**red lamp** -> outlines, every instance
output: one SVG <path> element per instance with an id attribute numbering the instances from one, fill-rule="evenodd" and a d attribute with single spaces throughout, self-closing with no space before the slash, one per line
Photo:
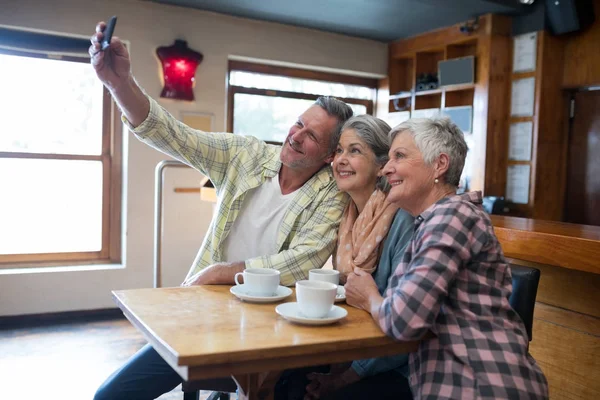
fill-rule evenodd
<path id="1" fill-rule="evenodd" d="M 183 100 L 194 101 L 193 89 L 195 78 L 195 73 L 197 66 L 203 61 L 203 55 L 187 47 L 187 42 L 183 40 L 175 40 L 173 45 L 166 47 L 159 47 L 156 51 L 157 55 L 161 62 L 163 68 L 164 84 L 160 97 Z"/>

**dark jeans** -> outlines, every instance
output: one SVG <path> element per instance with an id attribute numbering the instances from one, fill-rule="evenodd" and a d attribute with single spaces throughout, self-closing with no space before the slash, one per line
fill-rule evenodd
<path id="1" fill-rule="evenodd" d="M 134 355 L 119 369 L 112 374 L 100 387 L 94 396 L 94 400 L 150 400 L 158 398 L 161 395 L 170 391 L 182 382 L 182 379 L 150 345 L 146 345 Z"/>
<path id="2" fill-rule="evenodd" d="M 380 400 L 390 399 L 391 400 L 412 400 L 413 398 L 407 379 L 399 373 L 394 371 L 390 371 L 373 376 L 364 378 L 359 381 L 345 387 L 321 399 L 322 400 L 361 400 L 370 398 Z M 276 386 L 275 393 L 275 400 L 302 400 L 306 392 L 305 389 L 309 381 L 306 377 L 307 373 L 314 372 L 327 373 L 329 370 L 329 366 L 318 366 L 285 371 Z"/>

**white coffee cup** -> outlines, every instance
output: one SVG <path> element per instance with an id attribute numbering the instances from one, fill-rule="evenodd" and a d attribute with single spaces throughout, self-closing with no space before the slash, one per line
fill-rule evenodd
<path id="1" fill-rule="evenodd" d="M 296 282 L 296 295 L 299 311 L 304 316 L 310 318 L 323 318 L 330 312 L 334 304 L 336 293 L 337 295 L 337 285 L 330 282 L 307 280 L 304 280 Z"/>
<path id="2" fill-rule="evenodd" d="M 248 294 L 259 296 L 274 296 L 280 283 L 280 271 L 272 269 L 262 268 L 250 268 L 244 270 L 244 271 L 236 274 L 234 278 L 236 285 L 241 285 L 238 279 L 240 275 L 244 277 L 244 285 L 248 290 Z"/>
<path id="3" fill-rule="evenodd" d="M 309 271 L 309 281 L 320 281 L 329 282 L 338 285 L 339 283 L 339 271 L 331 269 L 313 269 Z"/>

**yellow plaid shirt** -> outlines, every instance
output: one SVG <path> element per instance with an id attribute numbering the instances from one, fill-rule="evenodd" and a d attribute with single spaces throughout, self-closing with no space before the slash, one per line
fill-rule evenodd
<path id="1" fill-rule="evenodd" d="M 240 211 L 246 192 L 264 183 L 267 178 L 275 177 L 281 168 L 280 156 L 280 146 L 269 145 L 255 138 L 225 133 L 208 133 L 193 129 L 178 121 L 149 97 L 150 111 L 146 120 L 136 128 L 123 118 L 129 128 L 144 143 L 191 166 L 210 178 L 217 191 L 217 209 L 205 238 L 190 270 L 188 276 L 212 264 L 223 261 L 223 243 Z M 283 219 L 277 237 L 278 253 L 245 260 L 246 268 L 273 268 L 281 271 L 281 285 L 292 285 L 296 280 L 307 279 L 309 269 L 322 267 L 331 254 L 335 245 L 338 226 L 348 197 L 338 190 L 330 167 L 324 167 L 298 190 Z"/>

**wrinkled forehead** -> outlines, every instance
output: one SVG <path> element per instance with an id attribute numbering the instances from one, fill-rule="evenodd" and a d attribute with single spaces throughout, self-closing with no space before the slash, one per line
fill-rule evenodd
<path id="1" fill-rule="evenodd" d="M 340 136 L 339 143 L 341 145 L 349 145 L 353 143 L 358 143 L 364 146 L 367 146 L 367 144 L 363 138 L 359 135 L 355 129 L 351 128 L 347 128 L 342 131 Z"/>
<path id="2" fill-rule="evenodd" d="M 409 130 L 403 130 L 396 133 L 392 142 L 391 147 L 392 149 L 399 146 L 406 147 L 416 148 L 416 144 L 412 135 Z"/>

